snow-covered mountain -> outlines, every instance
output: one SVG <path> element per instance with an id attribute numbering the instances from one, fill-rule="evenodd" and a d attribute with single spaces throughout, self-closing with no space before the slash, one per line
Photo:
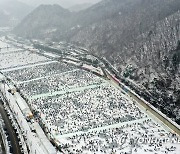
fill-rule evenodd
<path id="1" fill-rule="evenodd" d="M 103 0 L 102 2 L 98 3 L 87 9 L 74 13 L 57 6 L 50 6 L 50 5 L 37 8 L 34 12 L 29 15 L 16 27 L 15 31 L 17 35 L 33 38 L 44 38 L 49 37 L 57 41 L 61 41 L 63 40 L 77 44 L 79 44 L 91 50 L 92 53 L 101 57 L 105 57 L 129 80 L 144 87 L 157 101 L 154 105 L 161 109 L 165 113 L 175 120 L 180 124 L 180 69 L 179 65 L 180 59 L 180 1 L 178 0 Z M 52 9 L 57 11 L 52 13 Z"/>
<path id="2" fill-rule="evenodd" d="M 61 29 L 62 33 L 69 25 L 69 19 L 71 16 L 71 14 L 69 10 L 65 9 L 58 5 L 41 5 L 38 7 L 25 18 L 15 29 L 15 31 L 16 33 L 21 34 L 29 38 L 33 38 L 40 37 L 42 38 L 47 37 L 54 37 L 57 32 L 58 29 Z"/>
<path id="3" fill-rule="evenodd" d="M 9 23 L 9 16 L 4 12 L 0 10 L 0 27 L 3 26 L 3 27 L 8 25 Z"/>
<path id="4" fill-rule="evenodd" d="M 30 13 L 33 9 L 32 7 L 25 4 L 16 0 L 1 0 L 0 3 L 0 26 L 14 26 L 18 24 L 26 15 Z"/>
<path id="5" fill-rule="evenodd" d="M 82 4 L 78 4 L 74 5 L 69 8 L 68 9 L 72 12 L 76 12 L 87 9 L 88 8 L 92 6 L 94 4 L 88 3 L 84 3 Z"/>

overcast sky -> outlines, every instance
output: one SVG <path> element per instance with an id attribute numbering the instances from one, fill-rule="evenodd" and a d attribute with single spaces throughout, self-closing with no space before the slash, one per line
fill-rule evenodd
<path id="1" fill-rule="evenodd" d="M 96 3 L 102 0 L 18 0 L 20 1 L 28 4 L 33 6 L 37 6 L 41 4 L 58 4 L 62 6 L 63 7 L 67 8 L 77 4 L 88 3 Z"/>

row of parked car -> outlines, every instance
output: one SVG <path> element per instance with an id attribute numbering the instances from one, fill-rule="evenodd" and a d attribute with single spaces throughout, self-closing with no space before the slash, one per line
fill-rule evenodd
<path id="1" fill-rule="evenodd" d="M 7 114 L 8 118 L 10 121 L 14 131 L 16 137 L 18 142 L 18 144 L 20 148 L 21 153 L 24 154 L 27 149 L 25 151 L 26 146 L 23 135 L 24 132 L 21 132 L 21 131 L 15 119 L 14 118 L 14 114 L 16 113 L 12 113 L 7 105 L 4 104 L 4 108 Z M 7 138 L 7 139 L 9 146 L 9 152 L 12 153 L 13 153 L 13 147 L 11 142 L 10 135 L 6 126 L 4 128 Z"/>

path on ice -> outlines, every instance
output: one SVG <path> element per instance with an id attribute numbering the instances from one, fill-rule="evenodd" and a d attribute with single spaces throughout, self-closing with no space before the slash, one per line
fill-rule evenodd
<path id="1" fill-rule="evenodd" d="M 89 89 L 91 89 L 101 86 L 110 84 L 107 82 L 103 82 L 105 83 L 90 85 L 82 87 L 68 89 L 60 91 L 51 92 L 43 94 L 37 95 L 35 95 L 29 98 L 31 100 L 41 98 L 50 97 L 58 95 L 60 95 L 73 92 L 81 91 Z"/>
<path id="2" fill-rule="evenodd" d="M 0 71 L 3 72 L 8 72 L 22 69 L 29 68 L 33 67 L 47 64 L 55 63 L 58 61 L 47 60 L 49 61 L 45 60 L 47 61 L 41 61 L 36 63 L 23 65 L 24 66 L 19 66 L 11 68 L 7 68 L 6 70 L 6 68 Z"/>
<path id="3" fill-rule="evenodd" d="M 60 140 L 61 138 L 65 138 L 74 136 L 75 135 L 79 135 L 95 131 L 105 130 L 114 128 L 118 128 L 127 124 L 129 125 L 135 123 L 140 123 L 146 120 L 150 120 L 150 118 L 146 117 L 147 118 L 138 119 L 130 121 L 118 123 L 117 124 L 109 125 L 101 127 L 89 129 L 86 131 L 80 131 L 72 133 L 65 134 L 61 135 L 57 135 L 56 138 L 58 138 Z"/>

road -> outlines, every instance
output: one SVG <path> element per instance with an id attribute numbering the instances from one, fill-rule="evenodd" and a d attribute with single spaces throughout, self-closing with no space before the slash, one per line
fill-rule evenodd
<path id="1" fill-rule="evenodd" d="M 4 145 L 1 134 L 0 137 L 0 153 L 3 153 L 1 154 L 5 153 L 5 149 Z"/>
<path id="2" fill-rule="evenodd" d="M 12 147 L 13 154 L 21 154 L 21 153 L 18 140 L 15 132 L 11 124 L 11 122 L 8 117 L 4 108 L 2 104 L 2 100 L 0 100 L 0 112 L 5 123 L 7 130 L 8 134 L 9 132 L 9 137 Z"/>

